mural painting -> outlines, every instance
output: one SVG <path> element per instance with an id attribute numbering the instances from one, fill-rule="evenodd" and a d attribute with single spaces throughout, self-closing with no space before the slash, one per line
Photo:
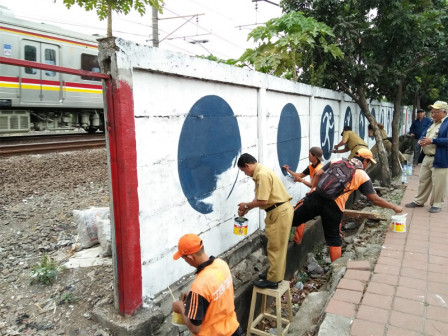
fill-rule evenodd
<path id="1" fill-rule="evenodd" d="M 391 112 L 389 109 L 388 113 L 388 117 L 387 130 L 388 134 L 391 134 L 391 127 L 392 121 L 391 116 Z"/>
<path id="2" fill-rule="evenodd" d="M 344 127 L 347 126 L 352 127 L 353 129 L 352 120 L 352 113 L 350 107 L 347 107 L 345 114 L 344 121 Z"/>
<path id="3" fill-rule="evenodd" d="M 365 135 L 366 119 L 362 110 L 359 115 L 358 130 L 358 135 L 363 139 L 365 139 Z"/>
<path id="4" fill-rule="evenodd" d="M 301 146 L 301 127 L 299 115 L 293 104 L 287 103 L 282 110 L 278 126 L 277 135 L 277 152 L 280 169 L 285 164 L 289 165 L 292 171 L 296 171 L 297 169 L 300 158 Z M 286 176 L 287 174 L 286 170 L 281 169 L 283 174 Z"/>
<path id="5" fill-rule="evenodd" d="M 212 95 L 203 97 L 196 102 L 190 110 L 182 127 L 178 147 L 178 173 L 182 190 L 192 208 L 203 214 L 207 214 L 213 212 L 213 205 L 203 201 L 211 195 L 216 188 L 219 175 L 236 165 L 237 160 L 241 152 L 241 138 L 237 120 L 231 108 L 227 102 L 218 96 Z M 235 168 L 235 184 L 239 170 Z"/>
<path id="6" fill-rule="evenodd" d="M 330 105 L 326 105 L 323 112 L 321 119 L 320 130 L 320 147 L 322 148 L 324 157 L 327 161 L 331 156 L 333 147 L 335 127 L 334 114 L 332 109 Z"/>

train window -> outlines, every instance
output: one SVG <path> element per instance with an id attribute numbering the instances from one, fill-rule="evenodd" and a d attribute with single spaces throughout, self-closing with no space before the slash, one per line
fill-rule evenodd
<path id="1" fill-rule="evenodd" d="M 37 51 L 36 47 L 27 45 L 25 45 L 24 48 L 24 52 L 25 60 L 37 62 Z M 37 70 L 33 68 L 26 67 L 25 69 L 25 73 L 30 74 L 36 74 L 37 72 Z"/>
<path id="2" fill-rule="evenodd" d="M 45 49 L 45 63 L 51 65 L 56 65 L 56 51 L 52 49 Z M 57 74 L 53 71 L 45 71 L 45 74 L 52 77 L 56 75 Z"/>
<path id="3" fill-rule="evenodd" d="M 100 70 L 97 56 L 88 54 L 81 54 L 81 70 L 84 70 L 94 72 L 100 72 Z M 81 79 L 85 80 L 89 80 L 100 81 L 100 79 L 89 76 L 81 76 Z"/>

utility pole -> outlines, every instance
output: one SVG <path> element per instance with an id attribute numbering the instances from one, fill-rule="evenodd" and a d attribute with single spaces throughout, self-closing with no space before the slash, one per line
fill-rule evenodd
<path id="1" fill-rule="evenodd" d="M 159 42 L 158 23 L 158 12 L 156 8 L 154 7 L 152 7 L 152 33 L 153 37 L 152 41 L 153 43 L 153 47 L 159 47 Z"/>
<path id="2" fill-rule="evenodd" d="M 280 5 L 271 1 L 267 0 L 252 0 L 252 2 L 256 2 L 257 3 L 259 1 L 263 1 L 279 7 L 280 7 Z"/>

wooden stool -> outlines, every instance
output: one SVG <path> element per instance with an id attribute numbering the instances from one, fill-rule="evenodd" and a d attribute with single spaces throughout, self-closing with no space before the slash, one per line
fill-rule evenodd
<path id="1" fill-rule="evenodd" d="M 279 285 L 277 289 L 264 289 L 254 286 L 252 299 L 249 316 L 248 327 L 246 336 L 250 336 L 251 334 L 264 336 L 268 336 L 273 334 L 257 329 L 256 328 L 257 324 L 264 318 L 273 319 L 277 321 L 277 334 L 278 336 L 287 334 L 292 318 L 292 308 L 290 288 L 288 281 L 283 280 Z M 275 297 L 276 303 L 276 315 L 273 315 L 266 312 L 266 296 L 270 296 Z M 281 296 L 286 293 L 287 301 L 288 315 L 289 319 L 282 318 L 281 313 Z M 254 314 L 257 298 L 257 293 L 261 294 L 261 310 L 259 314 L 254 321 Z M 284 329 L 282 323 L 286 323 Z"/>

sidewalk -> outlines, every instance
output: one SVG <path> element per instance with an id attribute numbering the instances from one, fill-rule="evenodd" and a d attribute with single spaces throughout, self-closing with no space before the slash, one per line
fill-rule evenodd
<path id="1" fill-rule="evenodd" d="M 327 313 L 345 317 L 351 319 L 350 336 L 399 336 L 448 335 L 448 211 L 445 203 L 441 212 L 434 214 L 428 212 L 429 205 L 425 204 L 424 208 L 404 208 L 404 213 L 407 213 L 407 232 L 393 232 L 390 228 L 387 233 L 383 247 L 373 271 L 368 261 L 348 261 L 347 269 L 326 309 Z M 419 169 L 416 168 L 412 177 L 408 177 L 408 184 L 401 205 L 411 202 L 417 191 Z"/>

